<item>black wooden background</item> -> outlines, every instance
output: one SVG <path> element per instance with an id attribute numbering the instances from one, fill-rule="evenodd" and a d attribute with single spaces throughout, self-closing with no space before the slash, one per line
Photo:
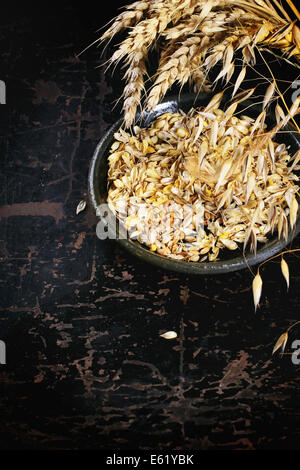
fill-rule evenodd
<path id="1" fill-rule="evenodd" d="M 115 15 L 121 2 L 87 2 L 55 1 L 5 5 L 0 18 L 0 79 L 6 82 L 7 105 L 0 105 L 0 339 L 6 343 L 7 363 L 0 365 L 0 449 L 291 449 L 299 446 L 299 366 L 292 363 L 290 355 L 271 357 L 273 344 L 287 327 L 299 319 L 300 280 L 299 259 L 293 254 L 287 258 L 291 273 L 291 287 L 287 294 L 278 259 L 268 264 L 261 271 L 264 282 L 261 306 L 254 314 L 251 289 L 252 275 L 248 270 L 212 277 L 194 278 L 162 271 L 141 263 L 119 248 L 114 241 L 100 241 L 95 234 L 96 219 L 90 206 L 76 217 L 75 210 L 79 201 L 87 198 L 87 172 L 93 151 L 103 132 L 119 115 L 121 107 L 111 108 L 121 91 L 120 74 L 105 76 L 100 64 L 100 50 L 94 47 L 79 57 L 75 56 L 98 36 L 95 30 Z M 275 63 L 276 71 L 281 78 L 291 80 L 297 78 L 295 71 Z M 158 335 L 169 330 L 176 330 L 179 338 L 168 341 Z M 300 338 L 300 328 L 290 335 L 288 350 L 293 339 Z M 299 247 L 299 238 L 293 242 L 293 247 Z"/>

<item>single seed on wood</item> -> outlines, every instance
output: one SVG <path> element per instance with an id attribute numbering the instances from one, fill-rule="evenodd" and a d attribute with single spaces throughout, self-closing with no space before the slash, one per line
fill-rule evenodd
<path id="1" fill-rule="evenodd" d="M 85 200 L 81 200 L 77 206 L 76 211 L 76 215 L 77 215 L 84 210 L 86 206 L 86 202 Z"/>
<path id="2" fill-rule="evenodd" d="M 286 281 L 287 286 L 287 290 L 289 287 L 289 270 L 288 265 L 282 256 L 281 263 L 281 270 L 284 277 Z"/>
<path id="3" fill-rule="evenodd" d="M 174 331 L 169 331 L 167 332 L 166 332 L 160 335 L 162 337 L 165 339 L 173 339 L 177 337 L 177 333 Z"/>
<path id="4" fill-rule="evenodd" d="M 256 311 L 261 296 L 262 288 L 262 280 L 260 275 L 258 271 L 252 283 L 253 298 L 254 302 L 255 310 Z"/>

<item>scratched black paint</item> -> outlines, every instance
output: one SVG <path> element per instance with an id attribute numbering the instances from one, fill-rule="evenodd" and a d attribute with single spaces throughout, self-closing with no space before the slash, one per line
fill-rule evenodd
<path id="1" fill-rule="evenodd" d="M 0 238 L 0 337 L 7 344 L 7 365 L 0 365 L 0 449 L 121 449 L 125 448 L 156 449 L 229 449 L 296 448 L 299 438 L 299 408 L 298 404 L 299 368 L 292 364 L 289 357 L 270 359 L 273 343 L 287 326 L 298 319 L 300 273 L 298 257 L 290 256 L 291 288 L 287 295 L 278 262 L 267 265 L 262 272 L 264 287 L 260 309 L 254 315 L 251 296 L 251 273 L 244 271 L 213 277 L 194 278 L 165 272 L 137 261 L 110 240 L 99 242 L 95 234 L 96 221 L 91 206 L 76 217 L 75 213 L 78 202 L 87 197 L 87 178 L 89 161 L 100 136 L 119 115 L 118 105 L 112 112 L 112 103 L 120 95 L 119 76 L 105 78 L 99 65 L 99 52 L 95 47 L 76 59 L 76 54 L 95 38 L 94 30 L 117 11 L 115 2 L 106 18 L 96 16 L 93 5 L 84 10 L 66 1 L 44 14 L 44 7 L 13 9 L 1 18 L 0 45 L 2 53 L 0 75 L 7 83 L 7 106 L 1 109 Z M 165 341 L 158 334 L 174 329 L 179 335 L 175 341 Z M 298 237 L 292 247 L 300 246 Z"/>

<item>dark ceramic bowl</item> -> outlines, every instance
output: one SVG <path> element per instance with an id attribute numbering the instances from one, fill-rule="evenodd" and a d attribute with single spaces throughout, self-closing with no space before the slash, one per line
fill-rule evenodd
<path id="1" fill-rule="evenodd" d="M 288 240 L 278 240 L 276 233 L 267 243 L 259 244 L 256 255 L 247 251 L 243 257 L 242 249 L 231 251 L 225 249 L 220 252 L 220 260 L 211 262 L 190 262 L 171 259 L 152 252 L 146 247 L 134 240 L 118 238 L 117 242 L 135 256 L 160 268 L 192 275 L 204 274 L 209 275 L 236 271 L 258 263 L 280 252 L 300 231 L 300 221 L 299 216 L 294 230 L 289 232 Z M 91 161 L 88 180 L 90 200 L 96 212 L 99 205 L 107 202 L 107 178 L 109 149 L 114 140 L 113 136 L 123 123 L 123 117 L 108 129 L 98 144 Z M 166 112 L 175 112 L 179 109 L 186 111 L 195 106 L 205 106 L 209 101 L 211 94 L 205 93 L 198 96 L 196 101 L 194 95 L 186 95 L 178 99 L 168 98 L 158 105 L 153 112 L 143 114 L 140 125 L 148 126 L 150 122 L 158 116 Z M 290 146 L 292 154 L 300 148 L 300 135 L 291 132 L 278 135 L 276 141 Z M 115 221 L 116 220 L 109 209 L 104 219 L 108 233 L 108 237 L 112 237 Z M 262 111 L 252 103 L 243 102 L 243 108 L 250 104 L 245 114 L 256 116 Z"/>

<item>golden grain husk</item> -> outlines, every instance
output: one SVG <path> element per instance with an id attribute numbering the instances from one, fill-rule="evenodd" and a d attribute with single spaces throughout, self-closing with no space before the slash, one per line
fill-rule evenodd
<path id="1" fill-rule="evenodd" d="M 166 332 L 160 335 L 160 337 L 161 337 L 168 340 L 171 339 L 175 339 L 177 337 L 177 333 L 174 331 L 169 331 L 167 332 Z"/>
<path id="2" fill-rule="evenodd" d="M 258 271 L 257 273 L 253 280 L 252 285 L 253 298 L 254 302 L 255 310 L 256 310 L 259 304 L 260 299 L 262 291 L 262 287 L 263 283 L 260 275 Z"/>
<path id="3" fill-rule="evenodd" d="M 278 237 L 287 239 L 289 231 L 288 218 L 292 229 L 295 225 L 298 208 L 296 196 L 299 188 L 297 184 L 299 178 L 292 170 L 293 162 L 298 161 L 298 156 L 291 157 L 285 145 L 272 140 L 273 130 L 266 132 L 265 118 L 255 119 L 243 114 L 233 115 L 219 108 L 223 94 L 216 94 L 205 108 L 191 109 L 187 114 L 180 110 L 175 113 L 166 113 L 156 118 L 148 128 L 135 127 L 133 134 L 121 128 L 115 134 L 109 158 L 108 185 L 108 202 L 112 210 L 125 225 L 130 239 L 133 233 L 135 238 L 153 252 L 175 259 L 196 262 L 217 260 L 224 249 L 236 250 L 240 247 L 246 250 L 247 244 L 255 253 L 258 243 L 266 242 L 270 234 L 277 230 Z M 280 127 L 287 120 L 285 115 L 276 127 Z M 262 138 L 261 133 L 268 135 L 268 139 Z M 293 171 L 299 169 L 295 164 Z M 127 212 L 123 212 L 125 203 Z"/>
<path id="4" fill-rule="evenodd" d="M 282 256 L 281 263 L 281 270 L 284 277 L 286 281 L 287 286 L 287 290 L 289 287 L 289 268 L 287 263 Z"/>
<path id="5" fill-rule="evenodd" d="M 286 344 L 288 340 L 288 332 L 285 332 L 280 336 L 275 345 L 272 352 L 272 356 L 279 348 L 281 348 L 281 352 L 283 353 L 285 349 Z"/>

